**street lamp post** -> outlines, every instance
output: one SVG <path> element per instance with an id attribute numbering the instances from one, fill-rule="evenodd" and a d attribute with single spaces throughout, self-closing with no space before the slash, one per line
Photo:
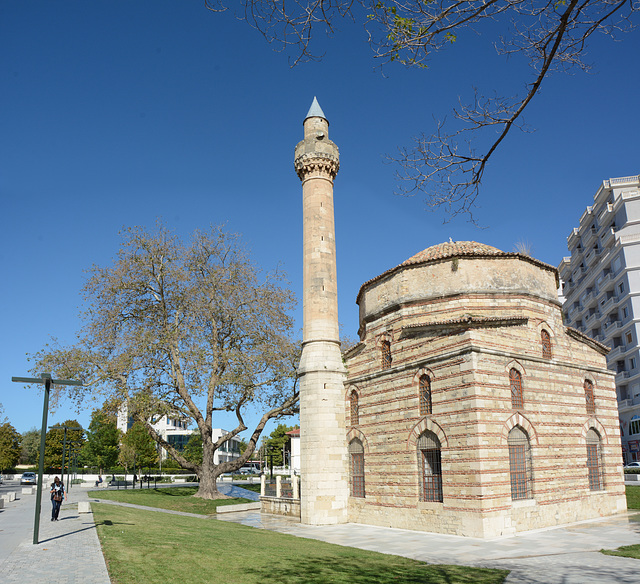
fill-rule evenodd
<path id="1" fill-rule="evenodd" d="M 39 466 L 34 523 L 33 544 L 38 544 L 41 507 L 44 467 L 45 442 L 46 436 L 49 398 L 50 390 L 53 385 L 62 385 L 83 386 L 82 382 L 73 380 L 53 380 L 50 373 L 41 373 L 39 378 L 12 377 L 12 382 L 33 383 L 43 383 L 45 391 L 41 431 Z"/>

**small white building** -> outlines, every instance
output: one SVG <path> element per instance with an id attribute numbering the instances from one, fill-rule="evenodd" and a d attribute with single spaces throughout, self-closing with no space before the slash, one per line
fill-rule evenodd
<path id="1" fill-rule="evenodd" d="M 300 429 L 298 428 L 290 431 L 286 433 L 290 438 L 290 467 L 296 474 L 300 474 Z"/>

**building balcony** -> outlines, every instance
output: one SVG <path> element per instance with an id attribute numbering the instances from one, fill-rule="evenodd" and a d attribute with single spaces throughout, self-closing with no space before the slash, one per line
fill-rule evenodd
<path id="1" fill-rule="evenodd" d="M 585 324 L 592 327 L 596 320 L 598 320 L 598 315 L 597 311 L 592 313 L 585 316 Z"/>
<path id="2" fill-rule="evenodd" d="M 601 292 L 605 286 L 612 280 L 612 277 L 610 271 L 606 274 L 602 275 L 596 279 L 596 283 L 598 287 L 598 288 Z"/>
<path id="3" fill-rule="evenodd" d="M 608 353 L 607 357 L 612 358 L 616 358 L 620 356 L 625 352 L 626 352 L 626 346 L 624 345 L 619 345 L 616 347 L 612 348 L 610 352 Z"/>
<path id="4" fill-rule="evenodd" d="M 603 298 L 600 302 L 599 309 L 602 314 L 603 314 L 612 308 L 616 304 L 619 299 L 615 295 L 607 298 Z"/>
<path id="5" fill-rule="evenodd" d="M 601 252 L 599 249 L 591 249 L 591 251 L 589 251 L 585 257 L 585 261 L 587 265 L 591 265 L 594 261 L 599 259 Z"/>
<path id="6" fill-rule="evenodd" d="M 582 243 L 585 249 L 588 249 L 595 240 L 597 235 L 597 231 L 595 227 L 596 226 L 592 226 L 583 233 L 582 238 Z"/>
<path id="7" fill-rule="evenodd" d="M 629 371 L 619 371 L 621 372 L 617 372 L 615 378 L 616 384 L 631 377 L 631 372 Z"/>
<path id="8" fill-rule="evenodd" d="M 617 227 L 611 226 L 606 229 L 601 238 L 602 247 L 607 247 L 605 248 L 611 247 L 615 243 Z"/>
<path id="9" fill-rule="evenodd" d="M 588 308 L 595 303 L 596 297 L 597 296 L 594 290 L 591 290 L 591 291 L 584 294 L 580 297 L 580 303 L 586 308 Z"/>
<path id="10" fill-rule="evenodd" d="M 582 309 L 582 306 L 578 304 L 577 306 L 574 306 L 569 309 L 567 313 L 570 319 L 573 319 L 577 317 Z"/>
<path id="11" fill-rule="evenodd" d="M 606 203 L 604 207 L 598 216 L 598 221 L 600 225 L 606 224 L 606 223 L 610 222 L 614 209 L 614 205 L 611 203 Z"/>
<path id="12" fill-rule="evenodd" d="M 567 238 L 568 246 L 569 249 L 573 249 L 575 247 L 579 244 L 580 240 L 579 230 L 577 228 L 573 228 L 572 232 L 570 234 Z"/>

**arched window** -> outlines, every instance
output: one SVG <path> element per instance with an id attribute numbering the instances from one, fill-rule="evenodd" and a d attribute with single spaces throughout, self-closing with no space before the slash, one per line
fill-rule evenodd
<path id="1" fill-rule="evenodd" d="M 442 480 L 441 459 L 441 446 L 437 437 L 434 433 L 427 431 L 422 434 L 418 439 L 417 443 L 418 457 L 418 465 L 421 475 L 421 484 L 420 501 L 443 502 Z"/>
<path id="2" fill-rule="evenodd" d="M 586 437 L 587 455 L 587 465 L 590 490 L 594 491 L 603 490 L 604 486 L 601 439 L 600 435 L 592 428 L 587 433 Z"/>
<path id="3" fill-rule="evenodd" d="M 391 353 L 391 344 L 388 340 L 384 340 L 381 344 L 381 361 L 382 369 L 387 369 L 391 367 L 392 360 Z"/>
<path id="4" fill-rule="evenodd" d="M 594 395 L 593 385 L 590 380 L 584 380 L 584 388 L 586 404 L 586 410 L 588 415 L 595 415 L 596 411 Z"/>
<path id="5" fill-rule="evenodd" d="M 528 499 L 532 498 L 532 470 L 531 451 L 529 439 L 527 434 L 520 426 L 516 426 L 509 432 L 508 439 L 511 492 L 512 500 Z"/>
<path id="6" fill-rule="evenodd" d="M 542 353 L 542 357 L 546 359 L 551 359 L 552 357 L 551 339 L 550 334 L 545 330 L 541 330 Z"/>
<path id="7" fill-rule="evenodd" d="M 354 389 L 350 395 L 350 421 L 351 425 L 359 425 L 359 398 L 357 393 Z"/>
<path id="8" fill-rule="evenodd" d="M 364 458 L 364 448 L 362 442 L 358 439 L 353 439 L 349 444 L 350 468 L 350 472 L 351 496 L 354 497 L 364 498 L 365 496 Z"/>
<path id="9" fill-rule="evenodd" d="M 420 415 L 423 416 L 432 414 L 432 401 L 430 379 L 426 374 L 422 374 L 419 379 L 419 401 Z"/>
<path id="10" fill-rule="evenodd" d="M 523 408 L 523 395 L 522 380 L 520 372 L 514 368 L 512 368 L 509 373 L 511 393 L 512 408 L 517 409 Z"/>

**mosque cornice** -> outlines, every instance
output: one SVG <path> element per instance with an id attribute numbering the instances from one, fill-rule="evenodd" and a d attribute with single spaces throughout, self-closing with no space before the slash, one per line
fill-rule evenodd
<path id="1" fill-rule="evenodd" d="M 513 326 L 527 325 L 529 319 L 520 315 L 516 315 L 495 317 L 488 317 L 469 315 L 464 315 L 462 317 L 431 322 L 418 323 L 402 327 L 400 337 L 409 337 L 422 332 L 428 332 L 434 330 L 457 328 L 458 329 L 479 328 Z"/>
<path id="2" fill-rule="evenodd" d="M 577 340 L 586 344 L 600 353 L 605 356 L 609 353 L 611 349 L 607 346 L 593 339 L 587 335 L 583 333 L 578 330 L 571 327 L 564 327 L 567 335 Z"/>

